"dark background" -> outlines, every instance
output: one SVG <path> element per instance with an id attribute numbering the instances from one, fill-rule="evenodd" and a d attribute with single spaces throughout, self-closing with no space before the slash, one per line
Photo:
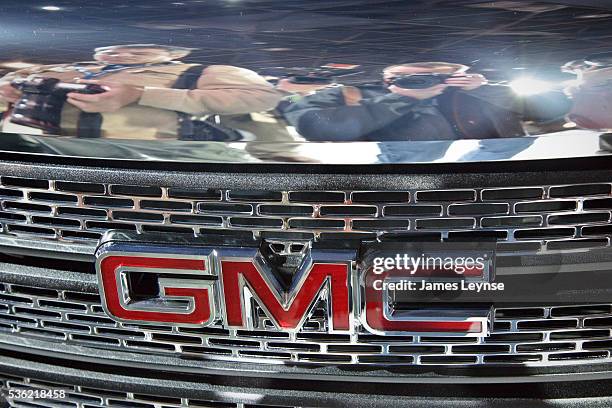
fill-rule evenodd
<path id="1" fill-rule="evenodd" d="M 402 62 L 439 60 L 471 64 L 491 77 L 504 77 L 526 71 L 545 72 L 549 75 L 559 75 L 559 65 L 595 52 L 608 51 L 612 35 L 612 7 L 605 1 L 462 1 L 302 0 L 267 1 L 245 0 L 123 1 L 70 1 L 64 0 L 30 1 L 2 0 L 0 7 L 0 61 L 24 61 L 36 63 L 63 63 L 91 59 L 91 49 L 100 46 L 128 43 L 160 43 L 199 48 L 187 60 L 208 64 L 228 64 L 256 69 L 278 66 L 318 66 L 330 62 L 360 64 L 373 77 L 385 66 Z M 43 10 L 45 6 L 60 7 L 58 11 Z"/>

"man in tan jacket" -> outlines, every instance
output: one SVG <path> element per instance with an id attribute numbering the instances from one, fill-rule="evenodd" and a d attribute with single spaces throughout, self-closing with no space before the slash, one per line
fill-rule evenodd
<path id="1" fill-rule="evenodd" d="M 97 133 L 97 137 L 132 139 L 181 138 L 185 121 L 199 123 L 198 120 L 212 115 L 229 115 L 263 111 L 274 108 L 284 95 L 253 71 L 232 66 L 188 64 L 177 61 L 190 53 L 190 49 L 179 47 L 150 44 L 134 44 L 96 48 L 93 62 L 38 66 L 11 73 L 0 79 L 0 100 L 14 104 L 22 94 L 11 85 L 11 81 L 20 78 L 44 77 L 55 78 L 63 82 L 100 84 L 107 92 L 96 94 L 69 93 L 61 114 L 61 135 L 89 137 Z"/>

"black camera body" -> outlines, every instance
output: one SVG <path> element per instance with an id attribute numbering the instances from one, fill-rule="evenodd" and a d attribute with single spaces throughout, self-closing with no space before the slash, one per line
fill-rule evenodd
<path id="1" fill-rule="evenodd" d="M 336 79 L 363 73 L 359 65 L 341 64 L 332 63 L 318 67 L 275 67 L 265 69 L 259 72 L 261 75 L 275 77 L 279 79 L 286 78 L 292 83 L 296 84 L 313 85 L 326 85 L 334 83 Z"/>
<path id="2" fill-rule="evenodd" d="M 92 84 L 82 84 L 64 83 L 57 79 L 53 78 L 41 78 L 19 79 L 12 82 L 11 85 L 22 92 L 22 96 L 14 105 L 10 120 L 13 123 L 29 127 L 41 129 L 46 133 L 53 134 L 59 134 L 61 129 L 60 125 L 62 110 L 68 94 L 72 92 L 87 94 L 98 94 L 106 91 L 100 85 Z"/>
<path id="3" fill-rule="evenodd" d="M 395 77 L 389 81 L 389 85 L 394 85 L 400 88 L 409 89 L 424 89 L 445 83 L 448 78 L 453 76 L 449 74 L 423 73 L 425 74 L 409 74 Z"/>

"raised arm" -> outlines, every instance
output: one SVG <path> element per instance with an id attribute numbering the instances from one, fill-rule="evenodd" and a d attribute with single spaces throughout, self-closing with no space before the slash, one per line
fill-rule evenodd
<path id="1" fill-rule="evenodd" d="M 213 114 L 239 114 L 269 110 L 275 107 L 284 95 L 282 92 L 275 90 L 273 86 L 253 71 L 238 67 L 219 65 L 214 65 L 206 68 L 197 82 L 197 88 L 192 90 L 162 88 L 154 87 L 145 87 L 138 103 L 142 105 L 188 113 L 196 115 Z"/>

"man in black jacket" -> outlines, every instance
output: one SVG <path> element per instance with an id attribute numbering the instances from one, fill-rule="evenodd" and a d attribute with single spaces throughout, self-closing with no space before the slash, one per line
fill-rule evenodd
<path id="1" fill-rule="evenodd" d="M 526 116 L 524 100 L 520 100 L 507 86 L 488 85 L 485 77 L 479 74 L 467 74 L 468 66 L 444 62 L 423 62 L 390 66 L 384 69 L 382 83 L 328 88 L 307 96 L 284 108 L 283 114 L 302 136 L 311 141 L 383 141 L 475 139 L 525 136 L 522 123 Z M 393 84 L 398 77 L 416 74 L 438 74 L 447 75 L 443 82 L 423 89 L 407 89 Z"/>

